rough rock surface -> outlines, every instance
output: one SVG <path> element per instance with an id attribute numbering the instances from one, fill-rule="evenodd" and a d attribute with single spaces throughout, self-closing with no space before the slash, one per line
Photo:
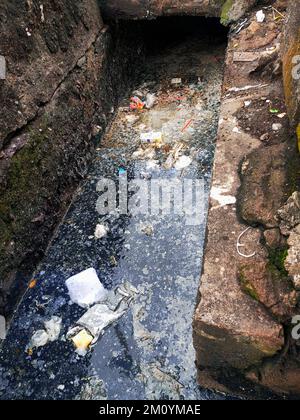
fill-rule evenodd
<path id="1" fill-rule="evenodd" d="M 287 257 L 285 263 L 285 267 L 289 273 L 292 277 L 295 288 L 300 292 L 300 224 L 291 232 L 288 242 L 289 248 Z"/>
<path id="2" fill-rule="evenodd" d="M 35 118 L 41 107 L 50 101 L 59 86 L 64 80 L 95 41 L 98 34 L 103 25 L 96 1 L 81 0 L 77 2 L 69 0 L 60 0 L 53 2 L 46 2 L 42 10 L 39 0 L 20 1 L 3 0 L 1 5 L 0 18 L 0 53 L 6 58 L 7 72 L 6 79 L 0 82 L 0 100 L 1 104 L 0 117 L 0 149 L 9 142 L 14 132 L 25 126 L 27 122 Z"/>
<path id="3" fill-rule="evenodd" d="M 9 313 L 18 295 L 24 287 L 35 263 L 40 259 L 56 224 L 69 201 L 78 182 L 86 172 L 94 150 L 111 117 L 120 97 L 125 90 L 131 75 L 131 50 L 137 55 L 125 33 L 119 36 L 120 42 L 103 24 L 96 1 L 78 1 L 61 0 L 47 3 L 41 11 L 39 2 L 33 1 L 22 2 L 14 1 L 5 1 L 0 20 L 1 29 L 0 50 L 7 60 L 7 78 L 1 82 L 0 97 L 2 105 L 0 112 L 0 197 L 0 312 Z M 134 42 L 136 47 L 137 34 Z"/>
<path id="4" fill-rule="evenodd" d="M 99 0 L 101 8 L 105 17 L 116 19 L 147 19 L 160 16 L 181 15 L 197 15 L 202 16 L 217 17 L 221 16 L 224 23 L 226 24 L 239 18 L 255 4 L 255 0 L 169 0 Z"/>
<path id="5" fill-rule="evenodd" d="M 300 141 L 300 63 L 300 34 L 299 30 L 300 20 L 300 10 L 298 2 L 290 0 L 288 9 L 284 43 L 283 56 L 284 81 L 286 101 L 290 118 L 294 126 L 299 128 L 299 143 Z"/>
<path id="6" fill-rule="evenodd" d="M 288 197 L 288 192 L 286 186 L 289 182 L 289 170 L 286 160 L 289 155 L 292 159 L 295 149 L 285 142 L 281 144 L 268 147 L 264 150 L 263 154 L 261 150 L 256 150 L 246 157 L 243 163 L 241 174 L 243 182 L 239 194 L 238 203 L 239 211 L 243 219 L 250 224 L 262 225 L 268 228 L 273 228 L 278 226 L 278 222 L 276 219 L 276 213 L 286 201 Z"/>
<path id="7" fill-rule="evenodd" d="M 275 229 L 270 229 L 265 231 L 264 234 L 264 238 L 266 242 L 267 247 L 273 250 L 275 250 L 279 248 L 284 248 L 286 244 L 285 238 L 281 236 L 280 229 L 278 228 L 273 228 Z"/>
<path id="8" fill-rule="evenodd" d="M 196 350 L 200 385 L 217 388 L 223 391 L 234 386 L 230 378 L 238 376 L 243 388 L 247 380 L 279 393 L 291 393 L 300 394 L 300 382 L 288 367 L 296 363 L 295 352 L 283 351 L 285 344 L 283 322 L 287 320 L 288 324 L 297 304 L 297 294 L 285 270 L 284 263 L 287 254 L 285 240 L 280 233 L 277 212 L 284 204 L 298 182 L 299 160 L 296 153 L 296 148 L 290 138 L 285 115 L 283 84 L 276 71 L 270 80 L 260 68 L 262 56 L 268 51 L 277 49 L 280 42 L 283 21 L 274 25 L 274 16 L 269 8 L 265 22 L 258 24 L 254 13 L 245 28 L 230 37 L 225 72 L 224 89 L 211 194 L 211 206 L 208 219 L 207 242 L 204 258 L 204 265 L 199 294 L 199 302 L 194 319 L 194 342 Z M 275 133 L 272 127 L 276 123 L 280 123 L 280 129 Z M 249 61 L 241 59 L 246 53 L 253 58 Z M 281 111 L 283 119 L 273 114 L 273 106 L 277 115 Z M 274 374 L 280 368 L 280 374 Z M 268 362 L 273 367 L 268 369 Z"/>
<path id="9" fill-rule="evenodd" d="M 263 259 L 255 261 L 254 265 L 251 261 L 240 266 L 239 273 L 239 278 L 241 285 L 243 291 L 257 301 L 263 304 L 275 318 L 282 322 L 289 319 L 294 312 L 297 304 L 297 294 L 292 285 L 290 279 L 275 266 Z"/>
<path id="10" fill-rule="evenodd" d="M 296 190 L 288 200 L 283 207 L 278 210 L 277 217 L 280 222 L 280 229 L 282 233 L 287 236 L 290 234 L 291 230 L 293 230 L 296 226 L 300 224 L 300 193 Z"/>

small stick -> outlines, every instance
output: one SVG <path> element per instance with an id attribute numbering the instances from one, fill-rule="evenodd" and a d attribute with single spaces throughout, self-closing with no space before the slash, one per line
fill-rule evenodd
<path id="1" fill-rule="evenodd" d="M 182 132 L 184 132 L 191 124 L 193 120 L 194 119 L 191 119 L 187 121 L 187 122 L 181 131 Z"/>

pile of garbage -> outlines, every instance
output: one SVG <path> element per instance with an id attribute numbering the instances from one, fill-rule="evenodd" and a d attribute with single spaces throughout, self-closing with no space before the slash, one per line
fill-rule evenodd
<path id="1" fill-rule="evenodd" d="M 67 333 L 66 338 L 73 343 L 76 353 L 81 356 L 85 356 L 88 352 L 97 342 L 104 333 L 105 329 L 125 315 L 138 292 L 134 287 L 127 282 L 119 286 L 114 290 L 110 291 L 104 288 L 94 268 L 90 268 L 68 279 L 66 284 L 72 304 L 78 304 L 82 308 L 87 309 L 87 311 L 75 324 Z M 55 316 L 49 320 L 44 322 L 44 328 L 34 333 L 26 350 L 31 355 L 33 350 L 44 346 L 59 339 L 62 327 L 62 319 Z"/>
<path id="2" fill-rule="evenodd" d="M 194 117 L 188 114 L 194 110 L 188 103 L 186 107 L 184 102 L 193 97 L 194 93 L 199 91 L 201 85 L 189 86 L 185 86 L 181 78 L 174 78 L 169 81 L 168 88 L 161 86 L 157 88 L 155 94 L 148 84 L 144 84 L 139 89 L 134 91 L 130 100 L 130 107 L 122 107 L 122 112 L 126 112 L 125 119 L 127 123 L 136 127 L 139 140 L 139 146 L 137 150 L 133 152 L 131 157 L 135 160 L 146 160 L 149 164 L 149 169 L 159 169 L 161 163 L 164 170 L 174 169 L 180 171 L 188 167 L 194 159 L 183 151 L 189 146 L 185 143 L 193 130 Z M 165 121 L 174 119 L 174 116 L 168 119 L 164 114 L 170 112 L 174 107 L 169 104 L 173 103 L 177 109 L 179 124 L 178 128 L 172 127 L 171 132 Z"/>

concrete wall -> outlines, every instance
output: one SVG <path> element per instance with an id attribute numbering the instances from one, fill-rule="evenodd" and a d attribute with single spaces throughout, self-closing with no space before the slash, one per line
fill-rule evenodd
<path id="1" fill-rule="evenodd" d="M 125 33 L 117 38 L 104 26 L 96 0 L 52 0 L 44 3 L 34 0 L 5 0 L 1 2 L 0 19 L 0 55 L 4 56 L 7 66 L 6 79 L 0 81 L 0 292 L 0 313 L 9 311 L 35 264 L 42 256 L 55 226 L 69 202 L 76 186 L 85 173 L 97 143 L 112 116 L 112 107 L 116 107 L 127 86 L 128 78 L 131 73 L 132 54 L 136 57 L 136 38 L 133 49 Z"/>

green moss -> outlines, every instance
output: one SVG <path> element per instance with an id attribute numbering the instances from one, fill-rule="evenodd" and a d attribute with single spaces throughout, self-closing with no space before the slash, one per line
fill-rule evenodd
<path id="1" fill-rule="evenodd" d="M 269 269 L 274 271 L 274 269 L 279 272 L 282 276 L 288 276 L 288 273 L 285 267 L 285 262 L 288 255 L 288 249 L 287 247 L 282 249 L 270 250 L 269 255 Z"/>
<path id="2" fill-rule="evenodd" d="M 259 301 L 259 297 L 257 292 L 255 288 L 249 283 L 244 273 L 243 274 L 243 270 L 241 270 L 239 274 L 239 280 L 242 290 L 253 299 L 258 302 Z"/>
<path id="3" fill-rule="evenodd" d="M 226 26 L 230 23 L 230 18 L 229 14 L 231 10 L 234 3 L 234 0 L 227 0 L 223 6 L 222 8 L 221 15 L 221 23 Z"/>
<path id="4" fill-rule="evenodd" d="M 30 130 L 28 134 L 29 137 L 28 142 L 12 159 L 7 174 L 7 182 L 2 188 L 0 196 L 0 227 L 1 231 L 0 238 L 0 245 L 1 257 L 6 258 L 5 253 L 6 244 L 15 238 L 14 237 L 24 230 L 35 213 L 38 206 L 38 202 L 44 198 L 36 192 L 40 189 L 42 180 L 40 168 L 43 156 L 42 144 L 48 140 L 47 131 L 46 127 L 47 123 L 46 118 L 39 128 Z"/>

